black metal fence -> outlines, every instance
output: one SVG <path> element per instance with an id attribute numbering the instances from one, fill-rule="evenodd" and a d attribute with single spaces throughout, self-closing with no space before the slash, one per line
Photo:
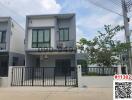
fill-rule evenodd
<path id="1" fill-rule="evenodd" d="M 86 68 L 82 68 L 82 75 L 95 76 L 111 76 L 117 74 L 117 67 L 84 67 Z"/>
<path id="2" fill-rule="evenodd" d="M 37 67 L 39 68 L 35 67 L 13 67 L 12 72 L 12 77 L 11 86 L 77 86 L 77 77 L 76 68 L 74 67 L 66 68 L 64 72 L 63 70 L 62 72 L 62 68 L 64 70 L 64 68 L 48 67 Z"/>

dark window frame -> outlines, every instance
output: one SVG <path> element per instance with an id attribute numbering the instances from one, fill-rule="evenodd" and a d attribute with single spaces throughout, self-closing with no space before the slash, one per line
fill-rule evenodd
<path id="1" fill-rule="evenodd" d="M 50 48 L 51 46 L 51 29 L 49 28 L 43 28 L 45 29 L 32 29 L 32 48 Z M 39 42 L 38 39 L 38 32 L 41 30 L 43 31 L 43 42 Z M 45 30 L 49 30 L 49 41 L 45 42 L 47 41 L 44 41 Z M 33 42 L 33 32 L 34 30 L 37 31 L 37 42 Z M 41 43 L 43 44 L 47 44 L 46 43 L 50 45 L 47 47 L 39 47 L 39 43 L 40 45 Z M 36 46 L 33 46 L 33 44 L 36 44 Z"/>
<path id="2" fill-rule="evenodd" d="M 70 28 L 59 28 L 59 41 L 65 41 L 69 41 L 69 29 Z M 66 40 L 65 40 L 64 36 L 65 37 L 64 33 L 65 35 L 64 30 L 66 29 L 68 30 L 68 39 Z M 63 40 L 60 39 L 60 30 L 63 30 Z"/>
<path id="3" fill-rule="evenodd" d="M 4 29 L 4 31 L 0 31 L 1 32 L 2 32 L 2 36 L 1 35 L 0 43 L 6 43 L 6 32 Z M 4 35 L 5 33 L 5 40 L 3 40 L 3 35 L 4 37 L 3 33 Z"/>

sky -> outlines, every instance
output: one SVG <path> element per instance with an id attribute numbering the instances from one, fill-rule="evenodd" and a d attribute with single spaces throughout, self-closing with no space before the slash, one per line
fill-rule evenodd
<path id="1" fill-rule="evenodd" d="M 100 30 L 103 31 L 103 30 L 104 25 L 123 25 L 123 20 L 122 16 L 96 6 L 92 4 L 86 0 L 0 0 L 0 16 L 10 16 L 15 20 L 24 28 L 25 28 L 25 21 L 26 15 L 47 14 L 69 13 L 75 13 L 76 15 L 76 26 L 77 42 L 80 38 L 84 38 L 91 39 L 99 33 L 96 32 Z M 102 0 L 105 6 L 115 9 L 116 12 L 121 12 L 121 8 L 118 6 L 117 8 L 117 5 L 113 5 L 112 3 L 105 2 Z M 123 41 L 125 40 L 124 33 L 123 31 L 118 33 L 117 34 L 114 38 L 115 39 L 117 39 Z M 131 21 L 130 23 L 130 28 L 131 26 Z M 109 0 L 104 0 L 106 1 L 108 1 Z"/>

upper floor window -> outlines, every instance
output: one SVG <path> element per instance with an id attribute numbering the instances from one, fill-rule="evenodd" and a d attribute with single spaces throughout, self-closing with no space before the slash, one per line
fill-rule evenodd
<path id="1" fill-rule="evenodd" d="M 50 47 L 50 29 L 33 29 L 32 32 L 32 47 L 35 48 L 41 48 Z"/>
<path id="2" fill-rule="evenodd" d="M 59 40 L 62 41 L 68 41 L 69 39 L 69 28 L 60 28 L 59 31 Z"/>
<path id="3" fill-rule="evenodd" d="M 6 31 L 0 31 L 0 43 L 5 43 L 6 41 Z"/>

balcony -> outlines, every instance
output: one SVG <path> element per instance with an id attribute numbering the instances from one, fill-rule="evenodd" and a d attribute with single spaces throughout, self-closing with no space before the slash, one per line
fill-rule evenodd
<path id="1" fill-rule="evenodd" d="M 6 43 L 0 43 L 0 50 L 5 50 L 6 48 Z"/>
<path id="2" fill-rule="evenodd" d="M 25 50 L 28 52 L 32 51 L 33 52 L 74 52 L 75 53 L 76 52 L 75 41 L 56 41 L 56 48 L 50 47 L 44 47 L 46 48 L 42 47 L 31 49 Z"/>

